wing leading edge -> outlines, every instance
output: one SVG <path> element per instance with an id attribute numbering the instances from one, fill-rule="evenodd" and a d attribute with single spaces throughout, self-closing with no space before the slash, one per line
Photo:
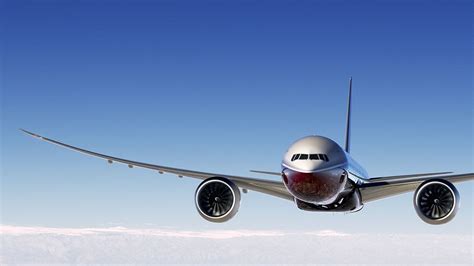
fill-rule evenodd
<path id="1" fill-rule="evenodd" d="M 245 177 L 196 171 L 170 167 L 159 165 L 140 162 L 125 159 L 102 154 L 66 144 L 52 139 L 41 136 L 23 129 L 19 129 L 29 135 L 44 141 L 88 155 L 101 158 L 106 160 L 110 163 L 116 162 L 126 164 L 129 168 L 138 167 L 150 169 L 158 171 L 160 173 L 166 173 L 175 174 L 180 177 L 184 176 L 203 180 L 208 178 L 217 176 L 226 178 L 233 181 L 239 188 L 256 191 L 273 196 L 293 201 L 293 197 L 286 189 L 283 183 L 279 181 L 268 180 L 246 177 Z"/>

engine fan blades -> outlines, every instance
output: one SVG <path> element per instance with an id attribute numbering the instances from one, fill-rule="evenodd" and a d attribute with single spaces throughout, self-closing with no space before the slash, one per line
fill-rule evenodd
<path id="1" fill-rule="evenodd" d="M 413 202 L 418 216 L 425 222 L 431 224 L 443 224 L 448 222 L 453 219 L 459 207 L 460 201 L 459 193 L 452 183 L 446 180 L 440 179 L 434 179 L 423 182 L 415 192 Z"/>
<path id="2" fill-rule="evenodd" d="M 214 217 L 218 217 L 225 214 L 231 209 L 233 202 L 233 196 L 232 192 L 227 185 L 219 182 L 215 182 L 203 187 L 200 192 L 198 203 L 202 210 L 208 215 Z"/>
<path id="3" fill-rule="evenodd" d="M 439 219 L 444 217 L 449 213 L 453 206 L 454 202 L 454 198 L 452 193 L 447 187 L 440 185 L 433 184 L 424 188 L 420 193 L 422 195 L 419 199 L 420 210 L 423 214 L 429 218 L 434 219 Z"/>
<path id="4" fill-rule="evenodd" d="M 227 221 L 235 216 L 239 208 L 241 196 L 239 188 L 231 181 L 222 177 L 212 177 L 203 181 L 197 188 L 195 194 L 195 203 L 199 214 L 205 219 L 211 222 L 221 223 Z"/>

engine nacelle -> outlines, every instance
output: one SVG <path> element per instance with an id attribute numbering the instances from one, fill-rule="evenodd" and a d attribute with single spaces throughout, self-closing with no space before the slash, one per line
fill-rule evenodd
<path id="1" fill-rule="evenodd" d="M 231 181 L 225 178 L 219 177 L 213 177 L 203 181 L 197 188 L 195 194 L 195 201 L 196 207 L 200 215 L 205 219 L 212 222 L 224 222 L 232 218 L 238 212 L 241 197 L 239 188 Z"/>
<path id="2" fill-rule="evenodd" d="M 431 224 L 443 224 L 448 222 L 453 219 L 458 209 L 460 202 L 460 197 L 458 192 L 454 185 L 446 180 L 438 179 L 434 179 L 432 180 L 427 180 L 420 185 L 415 192 L 413 200 L 415 209 L 419 217 L 425 222 Z"/>

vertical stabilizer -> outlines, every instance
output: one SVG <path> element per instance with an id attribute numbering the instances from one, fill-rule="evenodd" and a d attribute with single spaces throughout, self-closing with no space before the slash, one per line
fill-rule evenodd
<path id="1" fill-rule="evenodd" d="M 345 150 L 348 154 L 350 151 L 350 138 L 351 120 L 351 107 L 352 89 L 352 77 L 350 78 L 349 87 L 348 103 L 347 112 L 346 130 L 345 141 Z"/>

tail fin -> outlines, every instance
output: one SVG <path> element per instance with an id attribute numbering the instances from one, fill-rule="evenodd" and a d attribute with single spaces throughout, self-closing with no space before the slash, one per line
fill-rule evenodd
<path id="1" fill-rule="evenodd" d="M 345 145 L 345 150 L 348 154 L 350 151 L 350 137 L 351 119 L 351 107 L 352 89 L 352 77 L 350 78 L 349 87 L 348 103 L 347 112 L 346 128 Z"/>

